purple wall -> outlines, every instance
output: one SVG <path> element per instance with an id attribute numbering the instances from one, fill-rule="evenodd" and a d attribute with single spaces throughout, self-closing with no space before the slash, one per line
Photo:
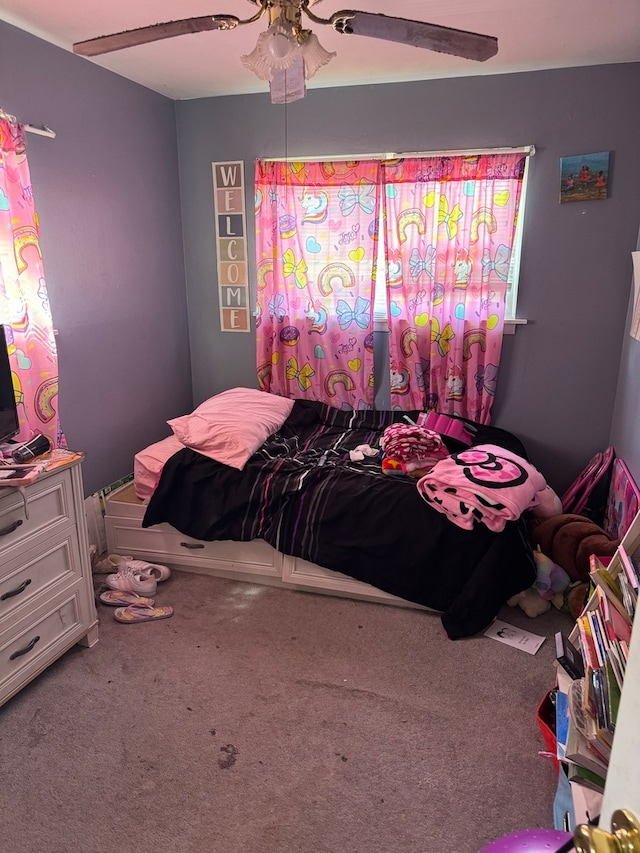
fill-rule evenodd
<path id="1" fill-rule="evenodd" d="M 244 159 L 248 213 L 252 208 L 252 175 L 254 158 L 534 145 L 523 254 L 519 314 L 530 322 L 506 340 L 495 410 L 495 423 L 520 435 L 535 462 L 558 492 L 563 490 L 593 454 L 613 441 L 640 481 L 639 383 L 640 345 L 624 334 L 631 287 L 631 251 L 637 246 L 640 116 L 631 107 L 640 88 L 640 63 L 340 89 L 312 89 L 305 100 L 284 107 L 271 105 L 267 94 L 173 102 L 0 21 L 0 105 L 24 121 L 47 124 L 58 132 L 55 140 L 29 136 L 29 159 L 40 218 L 45 268 L 58 339 L 61 375 L 60 413 L 69 444 L 86 452 L 85 485 L 90 492 L 131 471 L 134 452 L 169 432 L 164 422 L 214 393 L 237 384 L 255 386 L 253 335 L 219 332 L 211 162 Z M 559 205 L 559 158 L 604 150 L 611 151 L 611 196 L 605 201 Z"/>
<path id="2" fill-rule="evenodd" d="M 640 484 L 640 381 L 640 341 L 629 336 L 633 307 L 633 294 L 631 293 L 623 343 L 622 357 L 618 377 L 618 384 L 611 436 L 611 441 L 618 455 L 625 460 L 636 483 Z M 640 234 L 635 248 L 640 252 Z M 640 289 L 640 282 L 636 282 L 636 286 Z M 640 189 L 636 182 L 636 190 Z"/>
<path id="3" fill-rule="evenodd" d="M 41 245 L 59 352 L 60 379 L 59 412 L 69 446 L 87 453 L 83 473 L 87 494 L 130 472 L 137 449 L 170 433 L 164 421 L 190 410 L 192 400 L 174 102 L 0 21 L 0 106 L 26 123 L 46 124 L 57 132 L 56 140 L 27 134 L 27 148 L 35 198 L 41 225 Z"/>
<path id="4" fill-rule="evenodd" d="M 214 282 L 216 269 L 210 161 L 243 159 L 248 190 L 247 211 L 251 210 L 252 169 L 255 158 L 371 153 L 536 145 L 531 167 L 522 263 L 519 313 L 529 324 L 506 338 L 493 422 L 521 436 L 533 460 L 557 491 L 562 492 L 595 452 L 608 445 L 631 281 L 631 257 L 638 231 L 638 212 L 640 115 L 630 107 L 640 90 L 640 63 L 540 72 L 310 91 L 305 99 L 285 107 L 270 105 L 268 94 L 177 102 L 181 183 L 185 228 L 185 247 L 195 401 L 235 384 L 255 385 L 253 336 L 215 332 L 219 326 Z M 559 205 L 560 157 L 607 150 L 611 152 L 611 195 L 607 200 Z M 633 424 L 619 451 L 624 456 L 640 430 Z M 254 249 L 250 232 L 249 258 Z"/>

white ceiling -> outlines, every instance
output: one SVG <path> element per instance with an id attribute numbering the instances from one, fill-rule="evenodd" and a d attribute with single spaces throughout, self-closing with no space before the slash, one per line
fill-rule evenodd
<path id="1" fill-rule="evenodd" d="M 349 8 L 418 20 L 491 35 L 498 38 L 498 54 L 483 64 L 367 37 L 342 35 L 327 26 L 308 23 L 326 49 L 338 55 L 308 83 L 308 88 L 419 80 L 483 74 L 496 74 L 598 64 L 640 61 L 640 0 L 474 0 L 319 0 L 312 11 L 323 19 L 342 9 Z M 265 18 L 231 31 L 214 31 L 181 36 L 81 61 L 92 62 L 174 99 L 184 99 L 268 91 L 268 85 L 253 75 L 240 61 L 241 54 L 249 53 L 268 22 Z M 74 42 L 138 27 L 195 16 L 229 14 L 245 20 L 256 12 L 255 0 L 45 0 L 0 0 L 0 19 L 70 51 Z"/>

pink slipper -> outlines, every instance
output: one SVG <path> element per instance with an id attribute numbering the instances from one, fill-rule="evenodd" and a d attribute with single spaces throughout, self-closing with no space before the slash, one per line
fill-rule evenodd
<path id="1" fill-rule="evenodd" d="M 168 618 L 172 616 L 174 611 L 172 606 L 165 606 L 155 607 L 151 605 L 143 605 L 133 604 L 126 607 L 115 608 L 114 616 L 117 621 L 130 624 L 135 623 L 153 621 Z"/>
<path id="2" fill-rule="evenodd" d="M 114 606 L 120 606 L 134 604 L 145 606 L 153 606 L 154 602 L 152 598 L 145 597 L 129 591 L 117 589 L 115 590 L 108 590 L 101 593 L 99 597 L 103 604 Z"/>

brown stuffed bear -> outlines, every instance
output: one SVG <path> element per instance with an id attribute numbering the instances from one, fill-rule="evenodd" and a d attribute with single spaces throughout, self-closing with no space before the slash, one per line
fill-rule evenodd
<path id="1" fill-rule="evenodd" d="M 588 518 L 577 514 L 564 513 L 549 518 L 535 519 L 531 527 L 531 536 L 534 547 L 538 546 L 543 553 L 567 572 L 572 581 L 587 581 L 589 576 L 591 553 L 600 556 L 613 556 L 619 544 L 620 539 L 611 539 L 604 529 Z"/>

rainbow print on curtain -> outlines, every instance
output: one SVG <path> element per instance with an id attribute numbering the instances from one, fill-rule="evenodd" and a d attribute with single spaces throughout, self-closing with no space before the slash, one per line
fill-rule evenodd
<path id="1" fill-rule="evenodd" d="M 58 370 L 57 355 L 39 240 L 39 225 L 34 203 L 24 137 L 24 126 L 0 117 L 0 322 L 8 326 L 9 354 L 20 424 L 19 441 L 26 441 L 38 434 L 46 435 L 54 447 L 65 447 L 66 443 L 60 425 L 57 408 L 58 388 Z"/>
<path id="2" fill-rule="evenodd" d="M 430 410 L 467 417 L 480 423 L 489 424 L 495 392 L 502 345 L 505 303 L 526 155 L 512 152 L 466 156 L 410 158 L 383 163 L 388 315 L 391 329 L 389 342 L 392 408 L 404 410 Z"/>
<path id="3" fill-rule="evenodd" d="M 257 310 L 256 331 L 258 379 L 262 389 L 282 396 L 322 401 L 338 408 L 360 409 L 373 408 L 373 290 L 380 204 L 380 162 L 368 161 L 302 163 L 263 161 L 256 162 L 255 193 L 257 272 Z"/>

